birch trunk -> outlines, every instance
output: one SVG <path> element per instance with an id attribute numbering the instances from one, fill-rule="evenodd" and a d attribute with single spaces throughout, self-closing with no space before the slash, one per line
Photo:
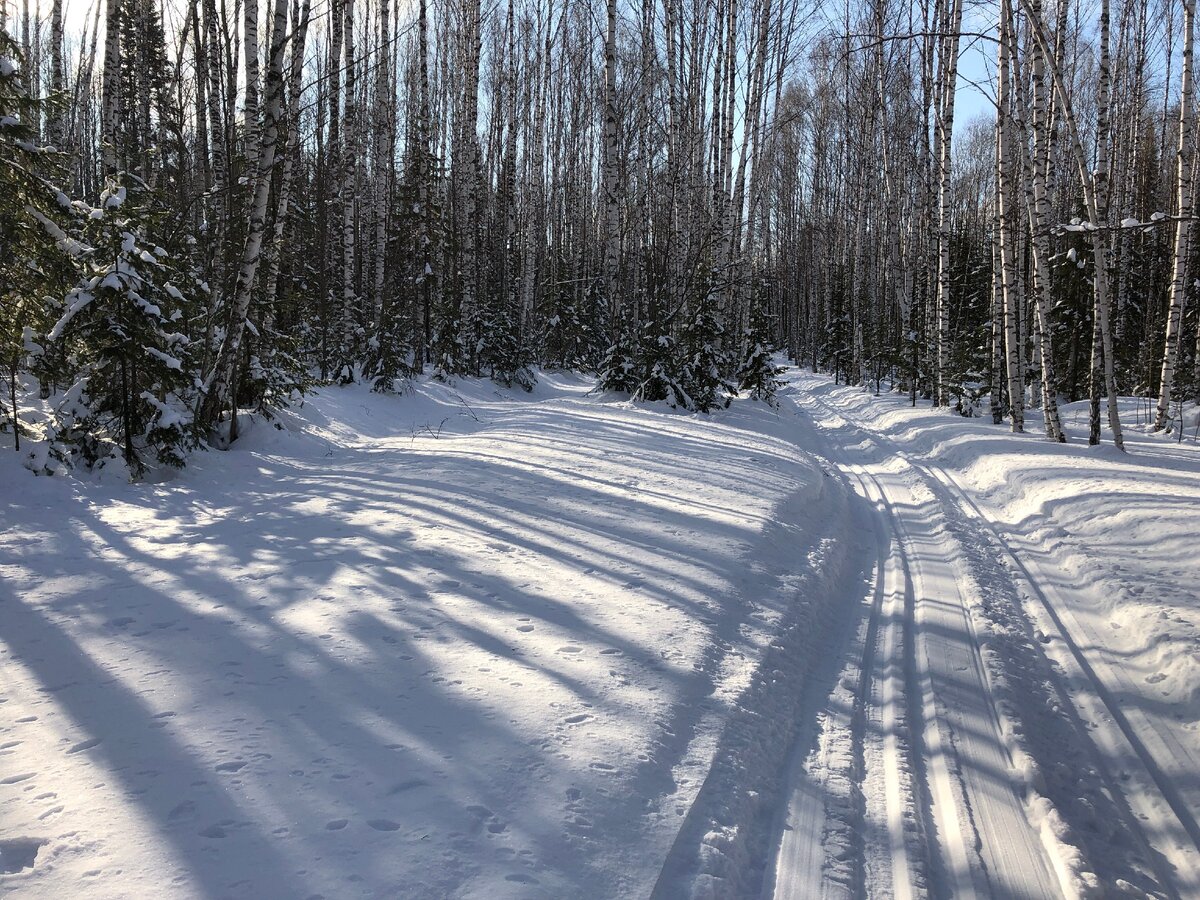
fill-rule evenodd
<path id="1" fill-rule="evenodd" d="M 604 245 L 603 268 L 604 297 L 608 307 L 608 333 L 615 342 L 620 319 L 621 305 L 617 283 L 619 259 L 619 209 L 617 188 L 618 170 L 617 147 L 618 135 L 616 101 L 616 35 L 617 25 L 616 0 L 606 0 L 607 16 L 604 52 L 605 65 L 604 76 L 603 184 L 604 198 Z"/>
<path id="2" fill-rule="evenodd" d="M 1154 429 L 1161 430 L 1167 425 L 1179 345 L 1181 324 L 1186 294 L 1187 262 L 1191 222 L 1194 206 L 1192 178 L 1194 89 L 1193 78 L 1196 0 L 1183 0 L 1184 33 L 1177 161 L 1176 196 L 1176 221 L 1169 305 L 1159 393 Z"/>
<path id="3" fill-rule="evenodd" d="M 244 127 L 247 169 L 251 176 L 251 191 L 253 191 L 253 175 L 257 170 L 257 159 L 259 136 L 259 92 L 258 88 L 259 76 L 258 0 L 244 0 L 244 40 L 245 70 Z"/>
<path id="4" fill-rule="evenodd" d="M 271 50 L 266 87 L 266 108 L 260 142 L 253 200 L 249 214 L 246 240 L 232 300 L 231 323 L 212 371 L 208 377 L 199 422 L 211 427 L 216 424 L 223 409 L 230 406 L 236 423 L 236 402 L 234 378 L 251 304 L 252 289 L 260 259 L 270 187 L 270 173 L 274 164 L 282 99 L 284 46 L 286 34 L 287 0 L 275 0 Z M 236 424 L 231 430 L 231 439 L 236 436 Z"/>
<path id="5" fill-rule="evenodd" d="M 295 0 L 292 13 L 293 29 L 290 66 L 288 80 L 288 94 L 290 106 L 288 113 L 288 129 L 283 168 L 281 175 L 271 244 L 268 260 L 268 272 L 263 295 L 273 314 L 277 314 L 280 301 L 278 282 L 281 270 L 286 228 L 290 210 L 290 199 L 294 170 L 295 158 L 299 151 L 299 138 L 300 104 L 305 45 L 310 15 L 310 0 Z"/>
<path id="6" fill-rule="evenodd" d="M 338 377 L 345 382 L 353 381 L 358 331 L 355 275 L 357 194 L 355 182 L 357 169 L 358 143 L 357 96 L 354 26 L 354 0 L 346 0 L 344 7 L 344 72 L 345 78 L 343 124 L 343 166 L 340 176 L 340 191 L 342 202 L 341 243 L 341 357 Z"/>
<path id="7" fill-rule="evenodd" d="M 102 82 L 102 106 L 101 137 L 104 174 L 108 176 L 115 174 L 119 166 L 116 148 L 116 127 L 119 110 L 120 25 L 122 7 L 121 0 L 107 0 L 106 32 L 104 63 Z"/>
<path id="8" fill-rule="evenodd" d="M 950 222 L 952 199 L 952 145 L 959 44 L 963 6 L 962 0 L 948 0 L 951 4 L 947 19 L 947 36 L 943 38 L 942 57 L 940 61 L 941 79 L 937 121 L 939 154 L 938 219 L 937 239 L 938 249 L 938 277 L 936 306 L 937 354 L 936 389 L 935 404 L 941 406 L 948 406 L 949 348 L 949 319 L 951 296 Z"/>
<path id="9" fill-rule="evenodd" d="M 51 47 L 51 79 L 50 88 L 53 94 L 61 98 L 65 90 L 63 51 L 63 13 L 62 0 L 53 0 L 51 8 L 51 31 L 50 35 Z M 64 123 L 64 111 L 56 107 L 51 110 L 47 128 L 47 136 L 50 143 L 60 150 L 64 149 L 65 134 Z"/>
<path id="10" fill-rule="evenodd" d="M 1022 378 L 1020 343 L 1018 336 L 1017 318 L 1020 307 L 1020 284 L 1017 273 L 1014 219 L 1014 192 L 1012 183 L 1011 138 L 1011 38 L 1013 30 L 1013 11 L 1009 0 L 1002 0 L 998 51 L 997 116 L 997 175 L 1002 292 L 1005 324 L 1006 363 L 1011 427 L 1013 432 L 1022 432 L 1024 428 L 1024 394 Z"/>
<path id="11" fill-rule="evenodd" d="M 1050 321 L 1050 301 L 1051 279 L 1049 264 L 1051 252 L 1050 244 L 1051 212 L 1047 192 L 1048 170 L 1050 159 L 1050 137 L 1052 125 L 1049 115 L 1044 51 L 1036 42 L 1033 48 L 1033 85 L 1034 97 L 1032 154 L 1025 149 L 1023 158 L 1030 173 L 1027 206 L 1031 230 L 1032 281 L 1034 308 L 1037 321 L 1038 355 L 1041 371 L 1044 420 L 1048 439 L 1057 442 L 1065 442 L 1058 406 L 1054 361 L 1053 338 Z M 1037 16 L 1041 15 L 1041 0 L 1033 0 Z M 1022 138 L 1020 142 L 1023 148 L 1029 148 L 1028 142 Z M 1019 100 L 1024 107 L 1023 95 Z"/>

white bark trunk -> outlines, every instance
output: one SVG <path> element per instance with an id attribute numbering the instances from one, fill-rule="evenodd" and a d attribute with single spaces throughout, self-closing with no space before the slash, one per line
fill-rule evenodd
<path id="1" fill-rule="evenodd" d="M 1186 289 L 1187 263 L 1191 217 L 1194 207 L 1193 188 L 1191 174 L 1194 121 L 1194 37 L 1196 0 L 1183 0 L 1184 32 L 1176 184 L 1176 222 L 1170 297 L 1158 403 L 1154 425 L 1155 431 L 1166 427 L 1174 381 Z"/>

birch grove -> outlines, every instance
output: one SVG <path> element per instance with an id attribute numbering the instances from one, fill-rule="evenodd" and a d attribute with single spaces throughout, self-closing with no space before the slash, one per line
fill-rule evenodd
<path id="1" fill-rule="evenodd" d="M 1176 432 L 1184 406 L 1200 399 L 1196 216 L 1195 0 L 1101 0 L 1091 7 L 1060 0 L 860 0 L 823 6 L 792 0 L 423 0 L 410 3 L 107 0 L 85 17 L 63 20 L 69 5 L 2 3 L 7 91 L 5 141 L 38 148 L 14 220 L 33 223 L 3 235 L 13 275 L 2 290 L 7 388 L 0 418 L 16 444 L 22 432 L 47 449 L 30 464 L 47 471 L 121 455 L 140 467 L 168 437 L 184 450 L 236 440 L 239 410 L 270 415 L 316 383 L 367 381 L 378 391 L 400 391 L 411 377 L 489 377 L 506 386 L 531 388 L 539 365 L 595 372 L 600 388 L 707 412 L 743 390 L 771 400 L 774 348 L 845 381 L 975 416 L 985 410 L 1018 432 L 1035 420 L 1053 442 L 1069 438 L 1059 404 L 1088 398 L 1087 440 L 1122 444 L 1118 397 L 1141 397 L 1154 428 Z M 184 379 L 131 378 L 157 411 L 131 436 L 80 413 L 95 392 L 68 320 L 95 247 L 86 235 L 119 206 L 125 231 L 153 249 L 149 266 L 170 297 L 170 363 Z M 155 370 L 142 344 L 118 349 L 134 372 Z"/>

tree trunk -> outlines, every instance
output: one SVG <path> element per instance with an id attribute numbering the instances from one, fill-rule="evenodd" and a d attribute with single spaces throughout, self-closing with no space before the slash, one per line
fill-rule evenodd
<path id="1" fill-rule="evenodd" d="M 1177 161 L 1176 196 L 1176 223 L 1169 305 L 1158 402 L 1154 424 L 1155 431 L 1166 427 L 1168 417 L 1180 338 L 1180 331 L 1187 286 L 1187 262 L 1191 221 L 1194 205 L 1191 175 L 1192 158 L 1194 94 L 1193 73 L 1196 0 L 1183 0 L 1184 33 Z"/>
<path id="2" fill-rule="evenodd" d="M 266 107 L 260 143 L 254 193 L 249 215 L 246 240 L 232 300 L 231 323 L 212 371 L 208 375 L 199 422 L 209 428 L 215 425 L 223 408 L 236 403 L 234 377 L 250 310 L 253 285 L 261 254 L 270 184 L 270 175 L 275 159 L 283 89 L 283 63 L 286 32 L 287 0 L 275 0 L 271 48 L 266 88 Z"/>

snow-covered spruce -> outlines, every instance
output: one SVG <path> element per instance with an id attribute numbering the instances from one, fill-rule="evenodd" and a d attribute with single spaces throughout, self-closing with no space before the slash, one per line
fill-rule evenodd
<path id="1" fill-rule="evenodd" d="M 118 456 L 134 477 L 142 475 L 150 463 L 179 467 L 197 442 L 189 403 L 193 389 L 188 338 L 176 328 L 183 315 L 182 296 L 169 280 L 174 276 L 164 250 L 144 243 L 146 208 L 141 205 L 138 193 L 113 180 L 100 196 L 98 205 L 88 214 L 86 232 L 90 248 L 83 261 L 83 280 L 67 294 L 65 310 L 47 334 L 47 340 L 67 366 L 72 386 L 55 402 L 51 440 L 57 451 L 86 468 Z"/>

